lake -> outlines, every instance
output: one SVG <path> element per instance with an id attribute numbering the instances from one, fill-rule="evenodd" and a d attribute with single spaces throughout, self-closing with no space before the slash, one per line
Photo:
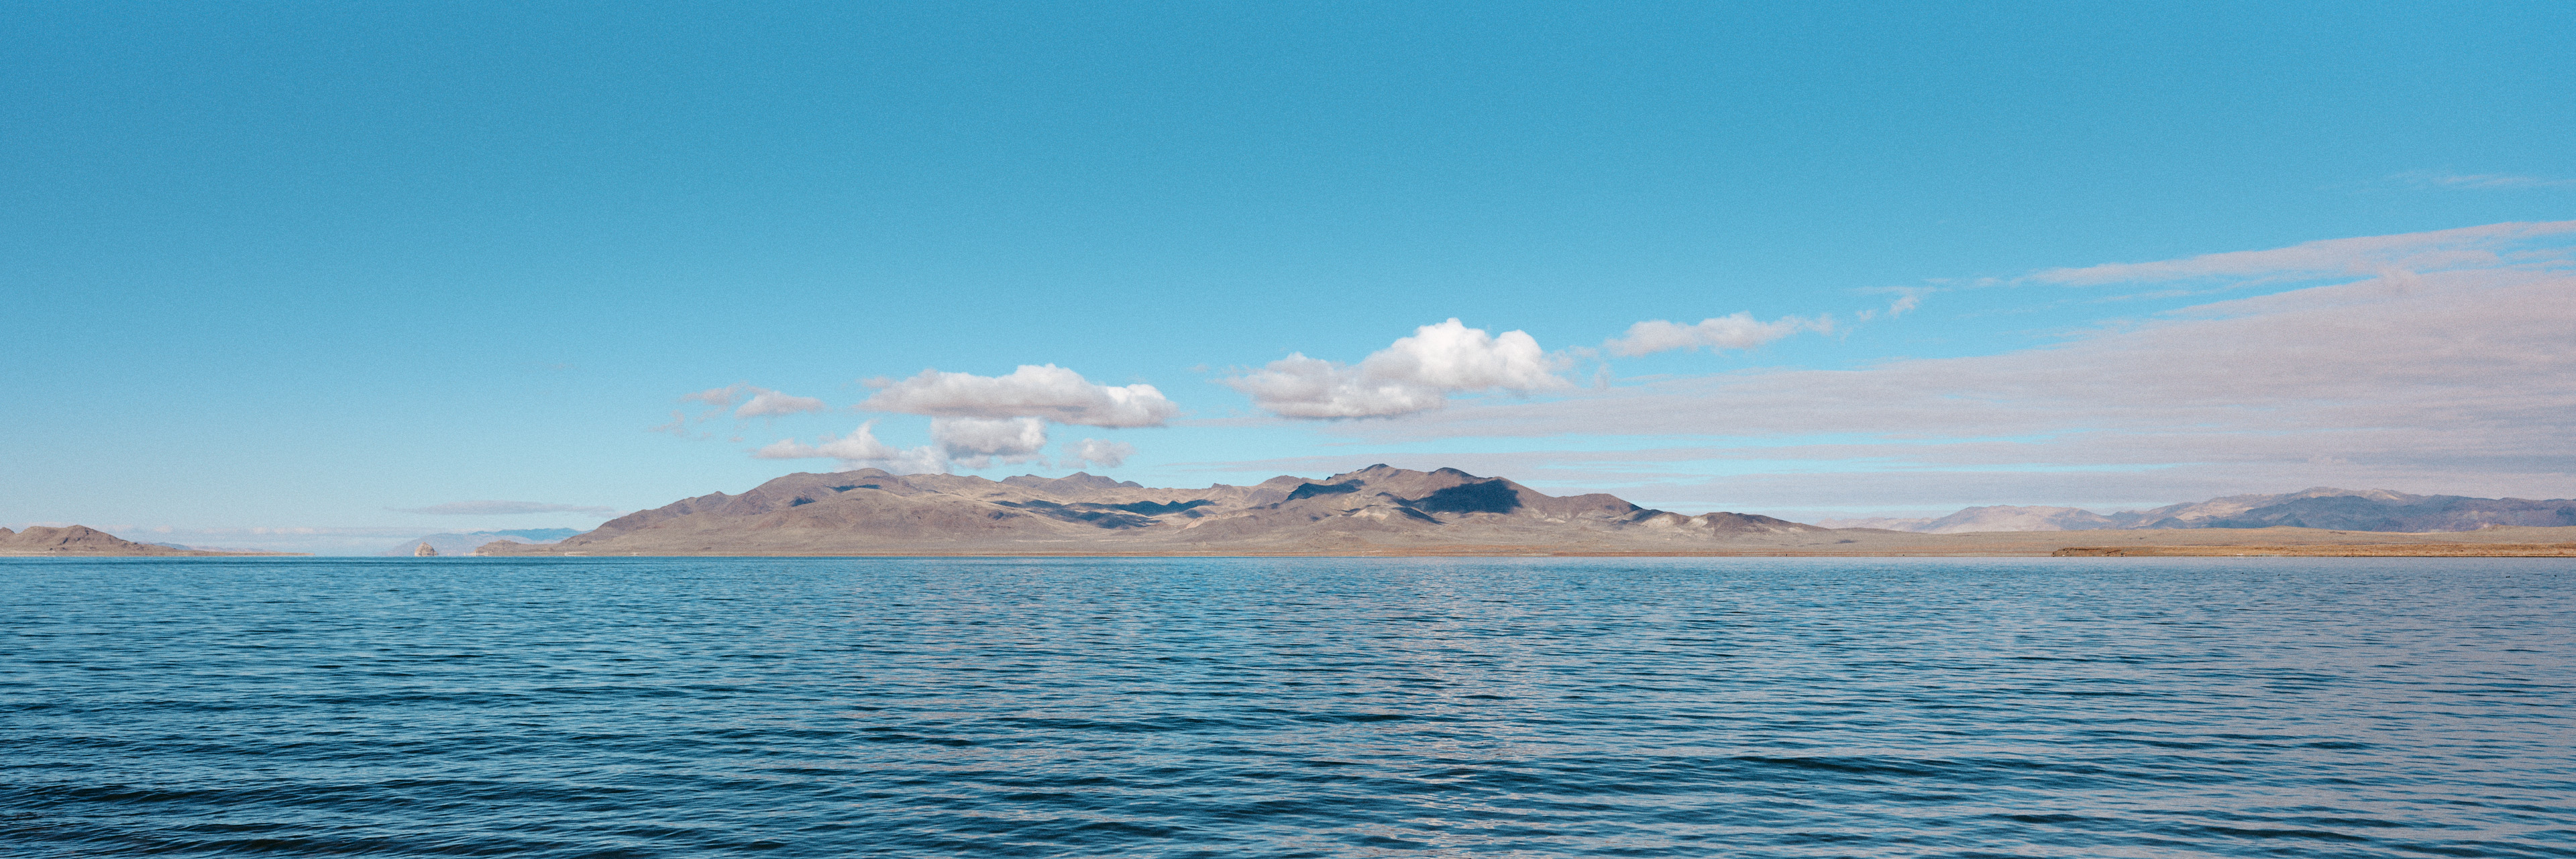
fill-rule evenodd
<path id="1" fill-rule="evenodd" d="M 0 853 L 22 857 L 213 853 L 642 857 L 781 856 L 2576 856 L 2576 562 L 2562 559 L 692 559 L 0 559 Z"/>

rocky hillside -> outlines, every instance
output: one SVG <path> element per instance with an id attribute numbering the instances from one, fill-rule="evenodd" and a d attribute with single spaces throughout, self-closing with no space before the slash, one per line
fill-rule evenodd
<path id="1" fill-rule="evenodd" d="M 628 515 L 550 546 L 491 543 L 480 548 L 484 554 L 802 554 L 928 552 L 1333 552 L 1448 548 L 1671 551 L 1720 545 L 1833 543 L 1826 529 L 1755 515 L 1719 513 L 1692 516 L 1645 509 L 1609 495 L 1548 496 L 1503 478 L 1479 477 L 1454 469 L 1421 472 L 1381 465 L 1320 479 L 1284 476 L 1251 486 L 1216 485 L 1202 489 L 1161 489 L 1085 474 L 1056 479 L 1027 476 L 998 480 L 940 474 L 896 476 L 877 469 L 780 477 L 740 495 L 711 494 Z"/>
<path id="2" fill-rule="evenodd" d="M 0 527 L 0 556 L 206 556 L 266 553 L 239 553 L 193 550 L 129 541 L 86 526 L 72 525 L 63 527 L 30 527 L 21 533 Z"/>

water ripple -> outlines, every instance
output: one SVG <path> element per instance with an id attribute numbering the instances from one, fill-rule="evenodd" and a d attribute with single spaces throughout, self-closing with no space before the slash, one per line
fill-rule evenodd
<path id="1" fill-rule="evenodd" d="M 352 559 L 0 560 L 0 848 L 28 857 L 203 853 L 576 856 L 1337 856 L 1409 853 L 1514 856 L 2488 856 L 2576 857 L 2576 564 L 2542 559 L 1599 560 Z"/>

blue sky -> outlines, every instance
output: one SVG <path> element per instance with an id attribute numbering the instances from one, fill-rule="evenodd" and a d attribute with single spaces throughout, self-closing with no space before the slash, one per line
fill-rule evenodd
<path id="1" fill-rule="evenodd" d="M 76 522 L 229 545 L 479 528 L 563 526 L 841 462 L 752 455 L 834 450 L 864 423 L 888 451 L 935 448 L 931 420 L 1038 423 L 1046 462 L 934 463 L 984 475 L 1070 472 L 1063 446 L 1087 438 L 1134 448 L 1107 474 L 1185 487 L 1387 463 L 1502 473 L 1551 491 L 1608 491 L 1664 508 L 1833 516 L 2008 503 L 2117 507 L 2354 482 L 2418 492 L 2576 496 L 2569 449 L 2568 231 L 2495 227 L 2576 220 L 2576 13 L 2567 4 L 2046 4 L 1935 8 L 1918 4 L 764 5 L 11 4 L 0 12 L 9 132 L 0 136 L 0 334 L 7 342 L 0 523 Z M 1150 385 L 1171 414 L 1114 420 L 981 401 L 853 410 L 923 369 L 999 378 L 1050 364 L 1104 390 Z M 1450 318 L 1488 338 L 1524 331 L 1543 373 L 1434 380 L 1364 360 Z M 1288 417 L 1249 380 L 1292 353 L 1325 362 L 1308 381 L 1411 385 L 1443 406 L 1354 417 Z M 664 426 L 685 395 L 740 384 L 821 401 L 822 410 Z M 1711 327 L 1701 348 L 1622 355 L 1614 344 L 1640 322 L 1691 324 L 1741 313 L 1761 331 Z M 2091 269 L 2316 244 L 2309 252 L 2176 269 Z M 399 512 L 496 499 L 580 509 L 478 515 Z M 2246 367 L 2348 367 L 2239 389 Z M 2083 379 L 2165 392 L 2110 408 Z M 2520 383 L 2459 392 L 2494 371 Z"/>

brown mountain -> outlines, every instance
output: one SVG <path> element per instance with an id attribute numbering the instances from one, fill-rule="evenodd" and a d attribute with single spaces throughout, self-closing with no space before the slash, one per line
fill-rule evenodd
<path id="1" fill-rule="evenodd" d="M 179 549 L 125 540 L 86 526 L 72 525 L 64 527 L 30 527 L 21 533 L 0 527 L 0 556 L 204 556 L 271 553 L 240 553 Z"/>
<path id="2" fill-rule="evenodd" d="M 1642 508 L 1607 494 L 1551 497 L 1502 478 L 1479 477 L 1454 469 L 1421 472 L 1379 465 L 1318 480 L 1284 475 L 1253 486 L 1218 485 L 1196 490 L 1150 488 L 1086 474 L 1054 479 L 1025 476 L 998 481 L 944 474 L 894 475 L 876 469 L 779 477 L 741 495 L 711 494 L 628 515 L 552 545 L 490 544 L 479 550 L 488 555 L 592 555 L 1002 553 L 1143 553 L 1150 554 L 1585 551 L 1687 552 L 1739 548 L 1793 548 L 1838 542 L 1826 528 L 1731 512 L 1690 516 Z"/>

